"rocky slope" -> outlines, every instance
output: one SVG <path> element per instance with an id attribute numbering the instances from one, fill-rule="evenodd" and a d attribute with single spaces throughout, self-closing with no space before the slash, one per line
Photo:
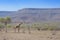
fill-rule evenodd
<path id="1" fill-rule="evenodd" d="M 46 21 L 60 21 L 60 8 L 23 8 L 25 9 L 21 9 L 17 11 L 0 11 L 0 17 L 10 16 L 12 19 L 12 20 L 17 21 L 26 21 L 33 22 Z"/>

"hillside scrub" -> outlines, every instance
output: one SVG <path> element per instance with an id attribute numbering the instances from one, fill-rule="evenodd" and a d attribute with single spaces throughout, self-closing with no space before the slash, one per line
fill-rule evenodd
<path id="1" fill-rule="evenodd" d="M 60 27 L 59 29 L 58 24 L 55 24 L 51 23 L 53 24 L 47 23 L 43 24 L 42 25 L 40 24 L 32 24 L 32 28 L 39 30 L 60 30 Z"/>

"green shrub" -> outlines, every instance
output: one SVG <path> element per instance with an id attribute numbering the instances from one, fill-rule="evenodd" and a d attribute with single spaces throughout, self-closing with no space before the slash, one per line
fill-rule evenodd
<path id="1" fill-rule="evenodd" d="M 7 24 L 7 28 L 11 28 L 11 25 L 9 24 Z"/>
<path id="2" fill-rule="evenodd" d="M 0 24 L 0 28 L 4 28 L 4 25 L 2 24 Z"/>

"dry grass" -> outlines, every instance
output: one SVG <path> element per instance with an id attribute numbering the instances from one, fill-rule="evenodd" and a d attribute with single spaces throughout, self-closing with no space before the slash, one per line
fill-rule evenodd
<path id="1" fill-rule="evenodd" d="M 31 29 L 31 34 L 28 33 L 28 31 L 24 31 L 26 32 L 24 33 L 23 34 L 21 30 L 20 33 L 10 32 L 6 33 L 4 32 L 0 32 L 0 40 L 60 40 L 60 31 L 55 31 L 57 32 L 52 31 L 54 32 L 50 31 L 36 31 L 38 30 L 32 31 Z M 52 34 L 55 33 L 55 35 Z"/>

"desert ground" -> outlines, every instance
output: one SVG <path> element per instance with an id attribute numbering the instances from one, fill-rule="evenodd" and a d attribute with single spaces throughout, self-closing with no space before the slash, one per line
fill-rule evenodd
<path id="1" fill-rule="evenodd" d="M 47 31 L 48 30 L 44 31 L 40 30 L 42 31 L 32 30 L 30 31 L 31 33 L 29 35 L 29 30 L 28 32 L 26 29 L 24 34 L 21 30 L 18 34 L 18 32 L 13 32 L 15 31 L 10 32 L 10 31 L 6 33 L 7 32 L 0 32 L 0 40 L 60 40 L 60 31 L 50 31 L 49 30 Z"/>

